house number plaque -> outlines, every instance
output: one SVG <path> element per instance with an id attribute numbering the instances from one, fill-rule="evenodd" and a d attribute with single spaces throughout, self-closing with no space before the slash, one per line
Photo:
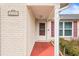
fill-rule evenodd
<path id="1" fill-rule="evenodd" d="M 15 10 L 11 9 L 13 10 L 9 10 L 8 12 L 8 16 L 19 16 L 19 11 Z"/>

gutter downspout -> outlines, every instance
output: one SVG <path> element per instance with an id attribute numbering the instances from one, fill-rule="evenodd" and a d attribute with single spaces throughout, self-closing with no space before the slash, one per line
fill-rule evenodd
<path id="1" fill-rule="evenodd" d="M 0 8 L 0 57 L 1 55 L 1 6 Z"/>
<path id="2" fill-rule="evenodd" d="M 59 56 L 59 22 L 60 18 L 59 17 L 59 12 L 60 4 L 55 4 L 55 11 L 54 16 L 55 14 L 54 19 L 55 24 L 54 25 L 55 29 L 54 27 L 55 33 L 55 38 L 54 42 L 55 42 L 54 48 L 55 52 L 54 50 L 55 54 L 55 56 Z"/>

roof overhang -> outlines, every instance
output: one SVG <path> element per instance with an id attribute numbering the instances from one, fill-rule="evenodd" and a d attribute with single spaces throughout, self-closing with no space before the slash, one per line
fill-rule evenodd
<path id="1" fill-rule="evenodd" d="M 60 19 L 79 19 L 79 14 L 62 14 L 61 16 L 60 14 Z"/>
<path id="2" fill-rule="evenodd" d="M 70 3 L 72 4 L 69 4 L 65 7 L 61 9 L 60 9 L 59 13 L 60 17 L 60 19 L 79 19 L 79 4 L 75 3 Z"/>
<path id="3" fill-rule="evenodd" d="M 47 19 L 51 14 L 52 12 L 52 18 L 54 15 L 53 11 L 54 13 L 54 6 L 52 5 L 31 5 L 29 6 L 32 12 L 33 16 L 37 19 Z"/>

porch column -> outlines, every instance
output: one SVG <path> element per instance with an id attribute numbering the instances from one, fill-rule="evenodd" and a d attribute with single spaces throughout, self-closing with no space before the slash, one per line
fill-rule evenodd
<path id="1" fill-rule="evenodd" d="M 59 19 L 59 15 L 58 11 L 59 13 L 60 4 L 56 4 L 55 7 L 55 12 L 54 16 L 55 14 L 54 19 L 54 23 L 55 21 L 54 25 L 55 29 L 54 27 L 55 33 L 54 31 L 55 35 L 55 36 L 54 40 L 55 44 L 54 46 L 55 48 L 54 49 L 55 51 L 54 52 L 55 56 L 59 56 L 59 21 L 60 17 Z"/>

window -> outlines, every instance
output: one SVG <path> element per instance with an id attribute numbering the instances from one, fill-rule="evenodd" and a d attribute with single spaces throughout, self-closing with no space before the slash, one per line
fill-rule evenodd
<path id="1" fill-rule="evenodd" d="M 39 26 L 39 35 L 45 35 L 45 23 L 40 23 Z"/>
<path id="2" fill-rule="evenodd" d="M 63 36 L 63 22 L 60 22 L 59 25 L 59 35 L 62 36 Z"/>
<path id="3" fill-rule="evenodd" d="M 63 30 L 60 30 L 59 33 L 60 36 L 63 36 Z"/>
<path id="4" fill-rule="evenodd" d="M 72 36 L 72 22 L 60 22 L 59 25 L 59 36 Z"/>
<path id="5" fill-rule="evenodd" d="M 72 36 L 72 22 L 66 22 L 63 24 L 65 24 L 64 28 L 65 27 L 64 33 L 65 31 L 65 36 Z"/>

